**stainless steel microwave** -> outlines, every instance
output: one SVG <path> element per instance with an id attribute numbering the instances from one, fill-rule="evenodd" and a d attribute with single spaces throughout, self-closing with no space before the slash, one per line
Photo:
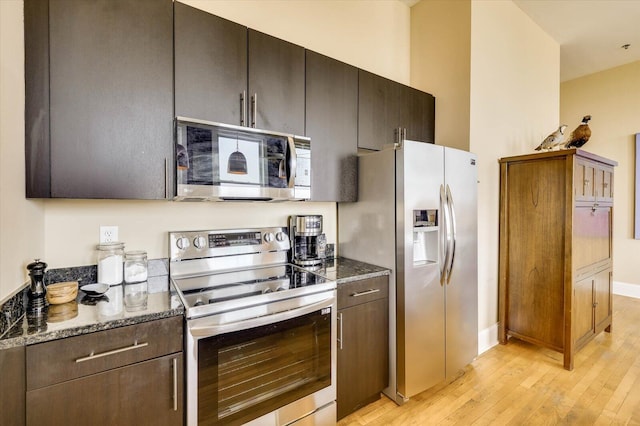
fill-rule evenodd
<path id="1" fill-rule="evenodd" d="M 243 127 L 209 122 L 181 117 L 177 117 L 175 142 L 176 156 L 176 195 L 174 199 L 180 201 L 231 200 L 279 201 L 286 200 L 305 200 L 310 198 L 311 188 L 311 143 L 310 138 Z"/>

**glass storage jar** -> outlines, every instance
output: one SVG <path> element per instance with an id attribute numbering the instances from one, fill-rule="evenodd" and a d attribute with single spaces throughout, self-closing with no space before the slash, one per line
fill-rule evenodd
<path id="1" fill-rule="evenodd" d="M 126 311 L 136 311 L 147 309 L 148 291 L 148 281 L 147 283 L 148 274 L 147 253 L 144 251 L 130 251 L 125 253 L 124 270 L 124 303 Z"/>
<path id="2" fill-rule="evenodd" d="M 123 281 L 124 242 L 110 242 L 108 243 L 102 243 L 97 245 L 97 253 L 98 261 L 97 274 L 98 282 L 103 284 L 116 285 L 121 284 Z"/>
<path id="3" fill-rule="evenodd" d="M 125 253 L 124 266 L 124 277 L 125 283 L 134 283 L 147 281 L 148 272 L 147 265 L 147 255 L 146 251 L 129 251 Z"/>

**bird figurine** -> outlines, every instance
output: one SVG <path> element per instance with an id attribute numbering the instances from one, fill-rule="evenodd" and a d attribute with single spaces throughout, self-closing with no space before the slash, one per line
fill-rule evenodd
<path id="1" fill-rule="evenodd" d="M 563 147 L 568 148 L 574 147 L 579 148 L 587 143 L 591 135 L 591 131 L 588 125 L 589 120 L 591 119 L 591 115 L 587 115 L 583 117 L 581 124 L 571 133 L 568 141 Z"/>
<path id="2" fill-rule="evenodd" d="M 568 125 L 561 124 L 556 131 L 547 136 L 537 148 L 534 150 L 539 151 L 543 149 L 547 149 L 549 150 L 562 143 L 564 136 L 564 131 Z"/>

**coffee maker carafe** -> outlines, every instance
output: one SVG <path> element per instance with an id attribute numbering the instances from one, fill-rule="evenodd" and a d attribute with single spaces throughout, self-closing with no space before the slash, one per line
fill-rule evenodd
<path id="1" fill-rule="evenodd" d="M 289 219 L 289 233 L 291 241 L 292 253 L 292 263 L 302 266 L 310 266 L 322 264 L 325 258 L 326 248 L 326 237 L 322 230 L 322 215 L 306 215 L 304 216 L 291 216 Z"/>

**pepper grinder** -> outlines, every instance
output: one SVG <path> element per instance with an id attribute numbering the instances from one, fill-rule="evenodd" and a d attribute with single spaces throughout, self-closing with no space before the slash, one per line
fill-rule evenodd
<path id="1" fill-rule="evenodd" d="M 45 268 L 46 270 L 47 264 L 43 262 L 36 258 L 33 262 L 26 266 L 29 272 L 31 278 L 30 291 L 29 296 L 33 299 L 44 298 L 46 294 L 46 286 L 44 282 Z"/>

